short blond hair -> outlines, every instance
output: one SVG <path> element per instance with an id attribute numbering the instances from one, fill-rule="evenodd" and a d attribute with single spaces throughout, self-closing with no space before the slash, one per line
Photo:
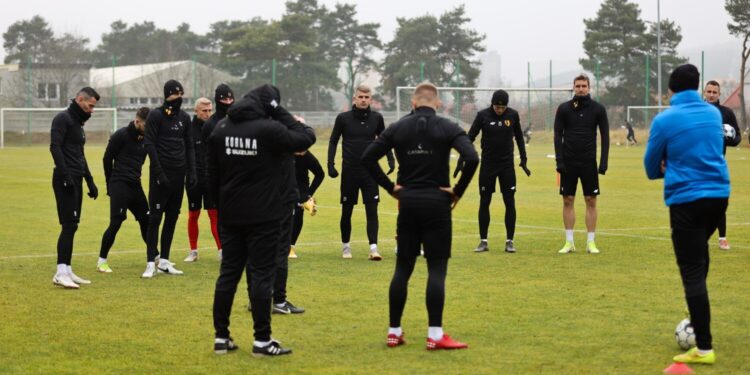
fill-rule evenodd
<path id="1" fill-rule="evenodd" d="M 357 92 L 361 92 L 367 94 L 371 94 L 372 90 L 370 86 L 362 84 L 358 86 L 357 86 L 355 90 L 355 94 Z"/>
<path id="2" fill-rule="evenodd" d="M 416 86 L 413 93 L 413 97 L 416 99 L 422 99 L 429 100 L 435 98 L 437 98 L 438 94 L 438 90 L 436 86 L 429 82 L 423 82 Z"/>
<path id="3" fill-rule="evenodd" d="M 201 98 L 196 99 L 194 107 L 195 111 L 196 110 L 201 106 L 206 105 L 212 105 L 212 103 L 208 98 L 204 97 L 199 97 Z"/>

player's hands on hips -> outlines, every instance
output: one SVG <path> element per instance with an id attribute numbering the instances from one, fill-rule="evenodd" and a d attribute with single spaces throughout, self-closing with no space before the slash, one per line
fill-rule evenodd
<path id="1" fill-rule="evenodd" d="M 339 176 L 339 172 L 338 172 L 333 164 L 328 164 L 328 174 L 330 178 L 335 178 Z"/>
<path id="2" fill-rule="evenodd" d="M 450 194 L 452 200 L 451 209 L 455 208 L 460 198 L 454 191 L 453 188 L 449 187 L 440 187 L 439 189 Z"/>
<path id="3" fill-rule="evenodd" d="M 89 192 L 88 191 L 88 196 L 95 200 L 98 196 L 98 189 L 95 183 L 94 182 L 93 177 L 90 176 L 86 178 L 86 181 Z"/>
<path id="4" fill-rule="evenodd" d="M 313 197 L 310 197 L 308 200 L 301 204 L 304 210 L 308 211 L 312 217 L 317 213 L 317 206 L 315 201 Z"/>

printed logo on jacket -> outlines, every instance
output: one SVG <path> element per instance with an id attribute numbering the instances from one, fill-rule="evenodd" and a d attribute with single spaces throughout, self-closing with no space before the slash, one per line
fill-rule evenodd
<path id="1" fill-rule="evenodd" d="M 257 140 L 252 138 L 244 138 L 240 137 L 226 136 L 225 139 L 225 150 L 227 155 L 250 156 L 256 156 L 258 152 L 257 149 Z"/>

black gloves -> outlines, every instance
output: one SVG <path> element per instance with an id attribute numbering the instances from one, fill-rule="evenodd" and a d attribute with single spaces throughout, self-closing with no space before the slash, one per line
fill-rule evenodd
<path id="1" fill-rule="evenodd" d="M 93 177 L 91 176 L 86 176 L 85 178 L 88 189 L 89 191 L 87 195 L 93 199 L 97 199 L 98 195 L 98 189 L 94 182 Z"/>
<path id="2" fill-rule="evenodd" d="M 527 176 L 528 177 L 530 177 L 531 173 L 531 171 L 527 168 L 526 163 L 527 163 L 527 159 L 521 159 L 521 163 L 519 165 L 523 170 Z"/>
<path id="3" fill-rule="evenodd" d="M 169 188 L 170 186 L 170 181 L 166 174 L 164 172 L 160 172 L 162 173 L 159 173 L 157 178 L 156 181 L 158 185 L 164 188 Z"/>
<path id="4" fill-rule="evenodd" d="M 389 169 L 386 174 L 386 175 L 390 175 L 395 169 L 395 162 L 394 160 L 389 158 L 388 161 L 388 165 Z"/>
<path id="5" fill-rule="evenodd" d="M 605 174 L 607 170 L 607 165 L 605 164 L 601 164 L 598 169 L 598 173 L 602 175 L 606 175 Z"/>
<path id="6" fill-rule="evenodd" d="M 335 164 L 328 164 L 328 174 L 330 178 L 335 178 L 339 176 L 339 172 L 336 169 L 334 165 Z"/>
<path id="7" fill-rule="evenodd" d="M 187 184 L 188 188 L 192 189 L 196 187 L 198 182 L 197 178 L 195 173 L 189 173 L 187 179 Z"/>
<path id="8" fill-rule="evenodd" d="M 73 189 L 74 185 L 74 182 L 72 178 L 69 174 L 64 174 L 63 177 L 62 184 L 63 182 L 63 187 L 68 190 Z"/>
<path id="9" fill-rule="evenodd" d="M 564 173 L 566 172 L 566 168 L 564 163 L 562 159 L 556 159 L 556 171 L 559 173 Z"/>
<path id="10" fill-rule="evenodd" d="M 463 157 L 464 156 L 459 156 L 456 167 L 453 174 L 453 178 L 456 178 L 463 168 L 465 163 Z"/>

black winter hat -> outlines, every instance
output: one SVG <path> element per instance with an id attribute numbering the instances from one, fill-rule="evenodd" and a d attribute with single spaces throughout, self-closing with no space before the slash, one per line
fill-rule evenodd
<path id="1" fill-rule="evenodd" d="M 164 86 L 164 98 L 166 98 L 170 96 L 179 92 L 184 94 L 184 90 L 182 85 L 179 81 L 172 79 L 168 81 L 167 81 Z"/>
<path id="2" fill-rule="evenodd" d="M 215 90 L 215 101 L 218 102 L 223 99 L 230 98 L 234 99 L 234 94 L 231 88 L 226 84 L 222 83 L 217 86 Z"/>
<path id="3" fill-rule="evenodd" d="M 670 76 L 668 87 L 674 93 L 676 93 L 687 90 L 698 90 L 699 86 L 700 74 L 696 66 L 689 64 L 684 64 L 674 69 Z"/>
<path id="4" fill-rule="evenodd" d="M 507 106 L 509 100 L 509 96 L 507 92 L 503 90 L 498 90 L 493 93 L 493 94 L 491 102 L 492 105 L 500 105 Z"/>

